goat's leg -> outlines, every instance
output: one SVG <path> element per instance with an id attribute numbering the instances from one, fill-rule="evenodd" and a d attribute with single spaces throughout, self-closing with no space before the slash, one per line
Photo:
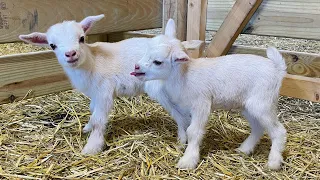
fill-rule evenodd
<path id="1" fill-rule="evenodd" d="M 187 129 L 188 144 L 184 154 L 182 158 L 179 161 L 177 167 L 183 169 L 191 169 L 196 168 L 200 158 L 200 145 L 202 141 L 204 133 L 205 133 L 205 128 L 210 113 L 211 107 L 211 101 L 202 100 L 201 101 L 192 107 L 191 111 L 192 117 L 190 126 Z"/>
<path id="2" fill-rule="evenodd" d="M 91 131 L 92 130 L 91 115 L 88 122 L 83 129 L 83 133 L 87 133 Z M 90 105 L 90 110 L 91 114 L 93 114 L 94 106 L 94 101 L 92 100 L 91 99 L 90 103 L 89 107 Z"/>
<path id="3" fill-rule="evenodd" d="M 96 103 L 94 107 L 93 113 L 90 120 L 90 125 L 92 126 L 92 130 L 88 139 L 88 141 L 82 151 L 82 154 L 94 154 L 98 153 L 102 151 L 105 145 L 104 136 L 108 121 L 108 116 L 113 106 L 113 98 L 109 96 L 110 97 L 104 98 L 100 98 L 95 101 Z"/>
<path id="4" fill-rule="evenodd" d="M 263 128 L 266 130 L 272 142 L 271 150 L 269 154 L 268 161 L 268 166 L 270 169 L 277 170 L 281 168 L 281 165 L 283 161 L 282 153 L 285 147 L 286 141 L 286 130 L 282 124 L 279 121 L 276 114 L 276 107 L 272 105 L 268 104 L 262 104 L 264 103 L 257 105 L 256 104 L 252 104 L 252 106 L 247 107 L 247 111 L 255 117 Z"/>
<path id="5" fill-rule="evenodd" d="M 242 113 L 243 115 L 248 121 L 250 125 L 251 129 L 251 133 L 247 138 L 241 145 L 241 146 L 236 150 L 242 152 L 249 155 L 251 153 L 252 153 L 255 147 L 260 140 L 264 132 L 264 128 L 263 128 L 258 120 L 253 116 L 246 111 L 248 110 L 244 110 Z"/>
<path id="6" fill-rule="evenodd" d="M 171 102 L 168 96 L 164 91 L 161 86 L 158 86 L 153 84 L 153 86 L 148 86 L 150 87 L 145 88 L 148 95 L 152 98 L 156 100 L 173 118 L 177 124 L 178 128 L 178 141 L 182 144 L 186 144 L 187 140 L 187 137 L 186 130 L 190 123 L 190 113 L 178 107 L 178 106 Z"/>
<path id="7" fill-rule="evenodd" d="M 181 113 L 181 109 L 179 112 L 179 108 L 175 105 L 171 103 L 167 97 L 161 97 L 163 98 L 158 98 L 158 101 L 164 108 L 173 118 L 177 124 L 178 128 L 178 141 L 183 145 L 187 143 L 187 137 L 186 130 L 188 126 L 190 120 L 190 116 L 186 113 L 185 112 Z"/>

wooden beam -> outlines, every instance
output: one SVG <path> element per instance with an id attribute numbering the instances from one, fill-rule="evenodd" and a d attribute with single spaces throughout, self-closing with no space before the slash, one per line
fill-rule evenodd
<path id="1" fill-rule="evenodd" d="M 177 28 L 176 26 L 177 34 L 177 38 L 182 41 L 185 41 L 186 39 L 187 25 L 187 0 L 163 0 L 163 22 L 162 26 L 163 32 L 164 32 L 167 21 L 171 18 L 175 21 Z"/>
<path id="2" fill-rule="evenodd" d="M 39 96 L 52 93 L 66 90 L 71 89 L 71 86 L 68 79 L 65 75 L 54 54 L 52 51 L 43 51 L 45 52 L 28 53 L 16 55 L 2 56 L 0 58 L 0 104 L 11 102 L 16 99 L 18 100 L 26 96 L 27 97 Z M 32 93 L 26 94 L 31 91 Z"/>
<path id="3" fill-rule="evenodd" d="M 319 95 L 320 97 L 320 55 L 318 54 L 306 53 L 287 51 L 280 51 L 284 58 L 286 62 L 287 66 L 287 70 L 289 74 L 284 78 L 280 93 L 282 95 L 303 99 L 312 101 L 316 102 L 320 102 Z M 262 56 L 266 57 L 266 48 L 255 48 L 243 46 L 233 46 L 229 52 L 229 54 L 253 54 Z"/>
<path id="4" fill-rule="evenodd" d="M 280 92 L 281 96 L 282 95 L 303 99 L 308 100 L 315 102 L 320 102 L 320 78 L 313 78 L 300 76 L 296 75 L 291 75 L 289 74 L 284 78 Z"/>
<path id="5" fill-rule="evenodd" d="M 60 1 L 58 3 L 48 0 L 34 0 L 30 1 L 12 0 L 1 0 L 1 8 L 0 39 L 0 43 L 19 41 L 18 35 L 23 34 L 28 34 L 35 31 L 44 32 L 53 24 L 67 20 L 75 20 L 80 21 L 85 17 L 91 15 L 105 14 L 106 17 L 96 24 L 90 32 L 92 34 L 109 33 L 114 32 L 145 29 L 154 28 L 158 28 L 162 26 L 162 0 L 134 0 L 136 1 L 120 0 L 113 1 L 107 0 L 83 1 L 76 0 Z"/>
<path id="6" fill-rule="evenodd" d="M 248 22 L 263 0 L 237 0 L 228 15 L 219 29 L 212 40 L 207 49 L 206 54 L 207 57 L 215 57 L 227 54 L 227 53 L 236 39 Z"/>
<path id="7" fill-rule="evenodd" d="M 200 40 L 205 41 L 206 22 L 207 16 L 206 18 L 207 12 L 207 0 L 188 0 L 188 7 L 187 26 L 187 40 Z"/>
<path id="8" fill-rule="evenodd" d="M 315 77 L 320 78 L 320 54 L 306 53 L 290 51 L 280 50 L 280 51 L 286 62 L 287 66 L 287 71 L 289 74 L 298 75 L 309 77 Z M 262 56 L 266 57 L 266 49 L 264 48 L 256 48 L 237 45 L 239 46 L 233 46 L 228 53 L 231 54 L 253 54 Z"/>
<path id="9" fill-rule="evenodd" d="M 320 33 L 319 29 L 320 25 L 320 13 L 319 9 L 320 5 L 320 0 L 264 0 L 245 28 L 242 33 L 248 34 L 263 35 L 298 38 L 309 39 L 315 39 L 320 40 Z M 208 9 L 207 30 L 213 31 L 217 31 L 221 25 L 228 14 L 228 13 L 234 4 L 236 0 L 208 0 Z"/>
<path id="10" fill-rule="evenodd" d="M 140 37 L 151 38 L 155 36 L 155 35 L 150 34 L 146 34 L 131 32 L 121 32 L 117 33 L 114 33 L 108 34 L 108 42 L 117 42 L 122 40 L 136 37 Z"/>
<path id="11" fill-rule="evenodd" d="M 201 57 L 205 47 L 205 45 L 204 41 L 196 40 L 189 40 L 191 41 L 186 41 L 182 42 L 183 45 L 187 51 L 188 56 L 190 56 L 192 58 L 197 58 Z"/>
<path id="12" fill-rule="evenodd" d="M 90 43 L 101 42 L 108 42 L 108 34 L 93 34 L 95 35 L 90 35 L 86 37 L 86 42 L 92 44 Z"/>

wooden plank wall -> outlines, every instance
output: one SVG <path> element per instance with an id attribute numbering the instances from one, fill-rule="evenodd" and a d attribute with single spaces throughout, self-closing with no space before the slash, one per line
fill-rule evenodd
<path id="1" fill-rule="evenodd" d="M 85 16 L 103 14 L 107 16 L 93 27 L 90 33 L 95 34 L 115 32 L 145 29 L 162 27 L 162 0 L 98 0 L 54 0 L 1 0 L 0 7 L 0 43 L 2 43 L 18 41 L 18 35 L 23 34 L 27 34 L 36 31 L 45 32 L 47 28 L 56 23 L 65 20 L 74 20 L 81 21 Z"/>
<path id="2" fill-rule="evenodd" d="M 320 59 L 320 55 L 316 54 L 287 51 L 280 51 L 284 58 L 286 62 L 288 75 L 284 78 L 280 93 L 282 95 L 294 97 L 308 100 L 316 102 L 320 102 Z M 230 49 L 229 54 L 254 54 L 266 57 L 266 49 L 262 48 L 257 48 L 242 46 L 232 46 L 231 51 Z M 305 63 L 307 58 L 310 64 Z"/>
<path id="3" fill-rule="evenodd" d="M 320 29 L 319 31 L 320 23 L 320 0 L 264 0 L 257 11 L 244 30 L 243 33 L 249 34 L 277 36 L 298 38 L 311 39 L 316 39 L 320 40 Z M 234 4 L 235 0 L 208 0 L 207 30 L 212 30 L 217 31 L 221 25 L 223 21 Z"/>
<path id="4" fill-rule="evenodd" d="M 315 77 L 320 78 L 320 54 L 307 53 L 297 52 L 287 51 L 281 50 L 281 54 L 282 54 L 286 62 L 287 66 L 287 71 L 289 74 L 298 75 L 309 77 Z M 230 49 L 229 54 L 254 54 L 266 57 L 266 49 L 262 48 L 258 48 L 243 46 L 234 46 Z"/>
<path id="5" fill-rule="evenodd" d="M 28 94 L 28 97 L 39 96 L 55 92 L 63 91 L 71 88 L 70 84 L 61 67 L 58 63 L 57 59 L 52 51 L 43 51 L 45 52 L 40 52 L 20 54 L 16 55 L 4 56 L 0 56 L 0 104 L 11 102 L 16 99 L 20 99 L 26 96 L 27 92 L 32 90 L 31 94 Z"/>

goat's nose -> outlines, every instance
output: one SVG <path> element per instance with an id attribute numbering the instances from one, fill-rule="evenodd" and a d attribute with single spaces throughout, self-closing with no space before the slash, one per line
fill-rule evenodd
<path id="1" fill-rule="evenodd" d="M 135 70 L 139 70 L 140 68 L 140 66 L 136 64 L 135 66 Z"/>
<path id="2" fill-rule="evenodd" d="M 76 51 L 74 50 L 67 52 L 65 54 L 66 57 L 72 57 L 76 55 Z"/>

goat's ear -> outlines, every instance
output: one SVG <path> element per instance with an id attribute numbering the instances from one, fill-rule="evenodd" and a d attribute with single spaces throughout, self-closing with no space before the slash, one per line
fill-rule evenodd
<path id="1" fill-rule="evenodd" d="M 185 63 L 189 61 L 190 59 L 190 57 L 183 51 L 177 51 L 179 52 L 175 52 L 173 55 L 173 59 L 174 63 Z"/>
<path id="2" fill-rule="evenodd" d="M 26 35 L 19 35 L 19 39 L 27 43 L 40 46 L 48 46 L 48 43 L 47 38 L 45 33 L 33 32 L 35 33 L 33 33 Z"/>
<path id="3" fill-rule="evenodd" d="M 165 35 L 171 38 L 176 38 L 176 30 L 175 23 L 173 19 L 169 19 L 166 25 L 165 31 Z"/>
<path id="4" fill-rule="evenodd" d="M 104 14 L 99 14 L 101 15 L 93 16 L 89 16 L 83 19 L 80 23 L 83 29 L 83 30 L 85 33 L 89 31 L 88 30 L 92 27 L 94 23 L 102 19 L 103 17 L 104 19 Z"/>

